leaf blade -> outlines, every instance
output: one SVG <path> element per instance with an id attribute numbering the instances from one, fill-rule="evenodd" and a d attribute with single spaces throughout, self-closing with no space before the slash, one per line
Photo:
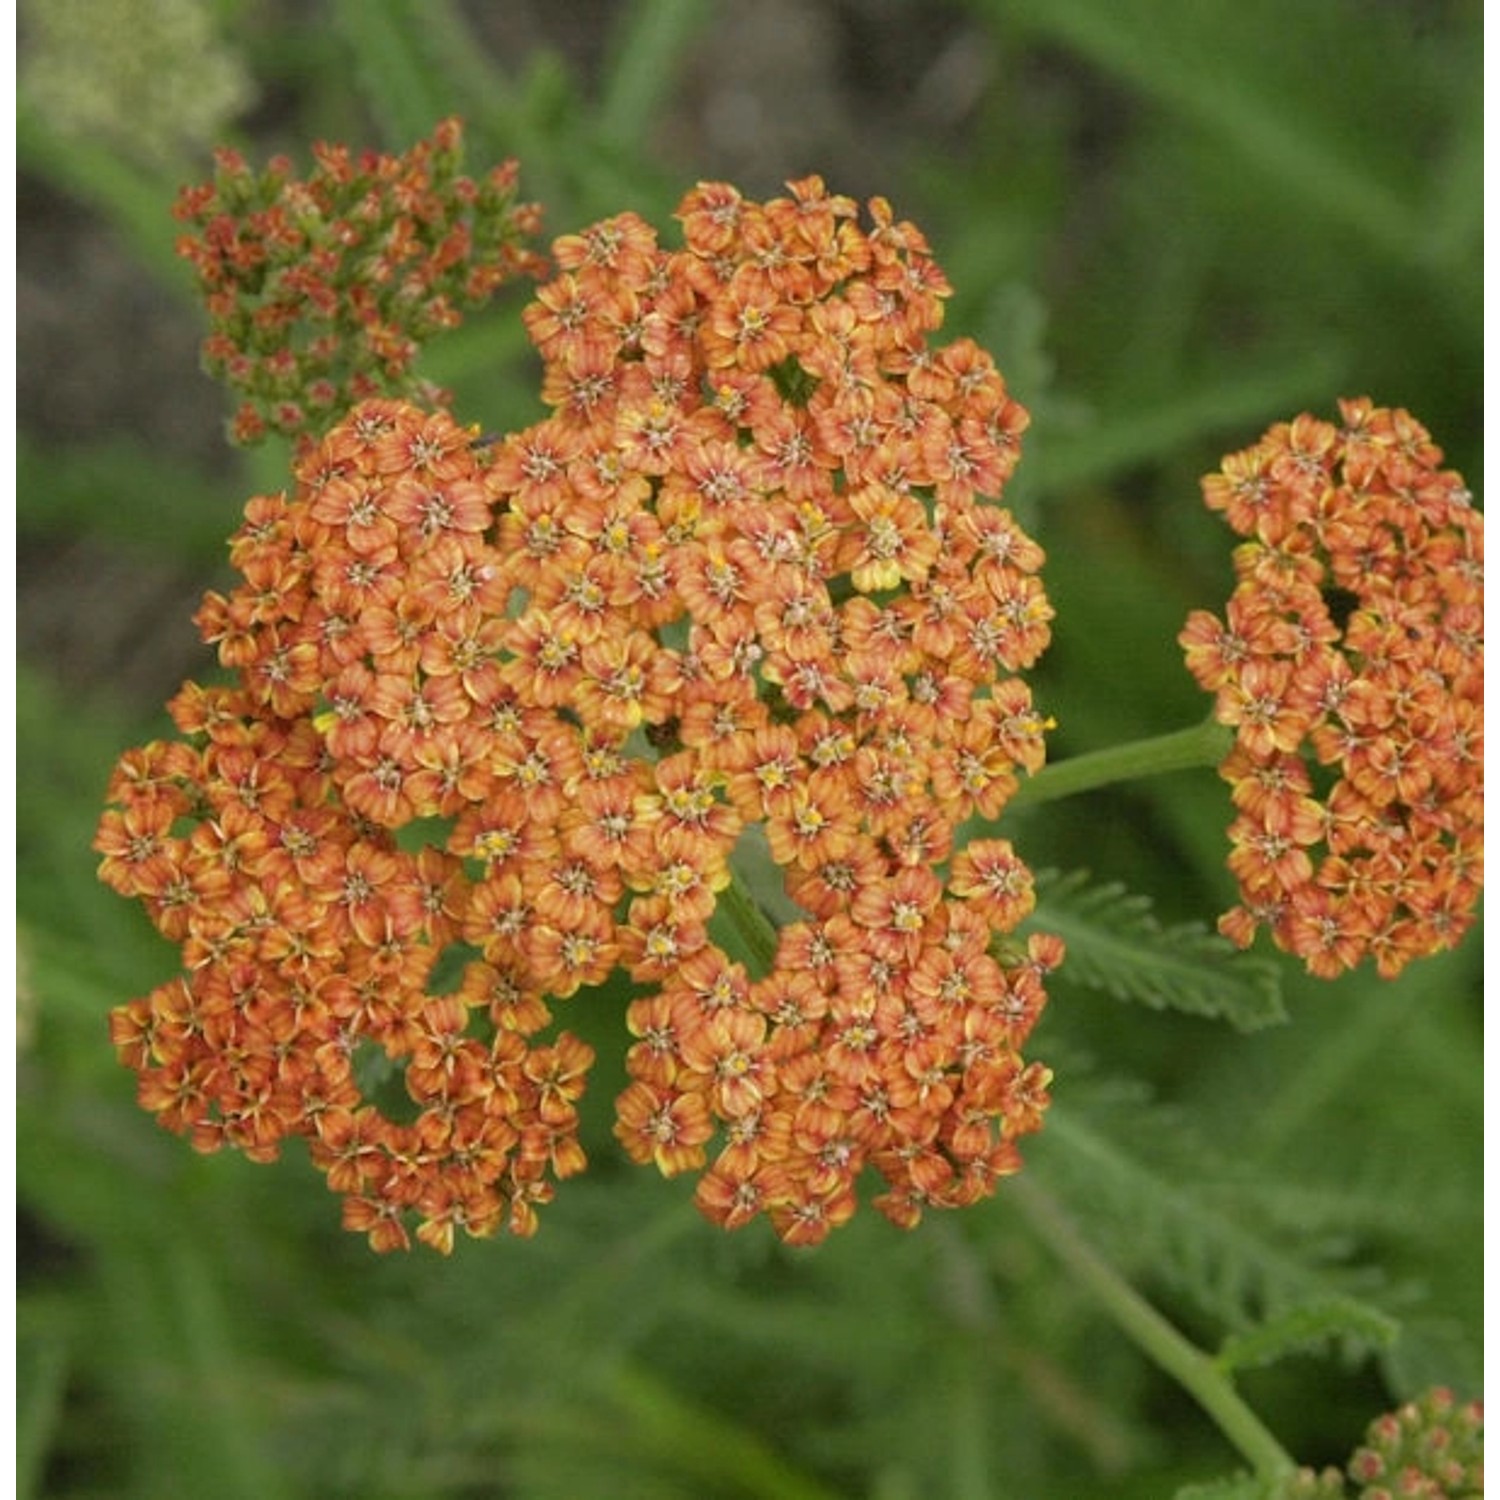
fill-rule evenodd
<path id="1" fill-rule="evenodd" d="M 1090 884 L 1087 872 L 1042 871 L 1037 874 L 1037 905 L 1027 927 L 1058 934 L 1068 947 L 1063 974 L 1070 980 L 1122 1000 L 1226 1021 L 1245 1033 L 1286 1021 L 1287 1017 L 1281 994 L 1279 969 L 1274 963 L 1244 954 L 1199 922 L 1163 927 L 1152 913 L 1150 900 L 1116 883 Z"/>
<path id="2" fill-rule="evenodd" d="M 1318 1351 L 1332 1342 L 1350 1355 L 1370 1350 L 1387 1350 L 1397 1341 L 1402 1325 L 1370 1304 L 1340 1295 L 1313 1299 L 1287 1308 L 1251 1329 L 1227 1335 L 1221 1346 L 1215 1362 L 1226 1372 L 1270 1365 L 1292 1354 Z"/>

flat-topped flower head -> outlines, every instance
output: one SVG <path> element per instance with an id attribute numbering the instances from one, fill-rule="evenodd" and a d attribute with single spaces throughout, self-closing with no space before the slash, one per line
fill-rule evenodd
<path id="1" fill-rule="evenodd" d="M 1007 841 L 964 842 L 965 819 L 994 816 L 1042 761 L 1044 724 L 1021 674 L 1045 646 L 1051 612 L 1037 575 L 1043 555 L 998 502 L 1027 420 L 987 355 L 970 341 L 932 347 L 948 287 L 919 232 L 877 201 L 865 229 L 854 204 L 810 177 L 766 204 L 705 184 L 682 203 L 685 248 L 669 251 L 635 214 L 604 221 L 556 244 L 558 271 L 526 313 L 552 414 L 495 441 L 399 400 L 363 401 L 298 458 L 294 493 L 252 500 L 231 554 L 245 581 L 199 611 L 234 685 L 185 691 L 173 706 L 187 743 L 155 744 L 123 761 L 98 838 L 104 879 L 145 906 L 184 954 L 185 974 L 116 1014 L 114 1038 L 150 1109 L 205 1149 L 227 1143 L 264 1157 L 299 1136 L 345 1203 L 345 1222 L 385 1250 L 416 1236 L 445 1251 L 456 1234 L 531 1233 L 556 1181 L 583 1168 L 576 1106 L 592 1057 L 553 1017 L 619 968 L 641 986 L 620 1027 L 631 1082 L 617 1102 L 617 1137 L 625 1153 L 670 1175 L 698 1173 L 698 1205 L 726 1228 L 763 1214 L 789 1243 L 813 1243 L 853 1213 L 863 1173 L 880 1181 L 874 1205 L 900 1225 L 983 1197 L 1019 1165 L 1017 1141 L 1040 1126 L 1049 1074 L 1022 1056 L 1059 945 L 999 943 L 1032 909 L 1030 874 Z M 778 931 L 746 918 L 745 861 L 777 873 L 796 916 Z"/>
<path id="2" fill-rule="evenodd" d="M 1483 587 L 1482 524 L 1460 476 L 1447 469 L 1429 435 L 1409 414 L 1360 399 L 1340 402 L 1340 425 L 1306 416 L 1278 425 L 1204 481 L 1204 499 L 1246 540 L 1234 553 L 1237 583 L 1223 618 L 1196 610 L 1179 636 L 1192 675 L 1215 696 L 1215 716 L 1235 730 L 1235 748 L 1221 768 L 1236 806 L 1230 862 L 1243 902 L 1220 920 L 1221 931 L 1246 946 L 1261 927 L 1316 974 L 1330 978 L 1370 957 L 1381 976 L 1395 976 L 1410 960 L 1455 946 L 1471 924 L 1482 881 Z"/>

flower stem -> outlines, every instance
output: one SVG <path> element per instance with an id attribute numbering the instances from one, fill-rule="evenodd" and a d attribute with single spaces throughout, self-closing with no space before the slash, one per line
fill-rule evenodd
<path id="1" fill-rule="evenodd" d="M 1233 744 L 1233 731 L 1210 717 L 1187 728 L 1094 751 L 1048 765 L 1022 783 L 1007 805 L 1014 808 L 1052 800 L 1118 782 L 1167 772 L 1219 765 Z"/>
<path id="2" fill-rule="evenodd" d="M 1209 1355 L 1188 1340 L 1128 1284 L 1110 1264 L 1082 1238 L 1076 1225 L 1050 1195 L 1024 1174 L 1008 1183 L 1005 1192 L 1023 1213 L 1031 1227 L 1065 1265 L 1091 1290 L 1121 1328 L 1154 1363 L 1186 1389 L 1263 1480 L 1275 1480 L 1295 1471 L 1295 1463 L 1234 1388 L 1231 1380 Z"/>
<path id="3" fill-rule="evenodd" d="M 743 945 L 752 973 L 759 975 L 770 971 L 774 966 L 779 941 L 776 927 L 745 888 L 737 874 L 719 894 L 718 900 Z"/>

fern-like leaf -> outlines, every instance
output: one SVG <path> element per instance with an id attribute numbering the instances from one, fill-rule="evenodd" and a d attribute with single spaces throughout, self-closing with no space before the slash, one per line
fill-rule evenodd
<path id="1" fill-rule="evenodd" d="M 1298 1180 L 1270 1180 L 1245 1174 L 1228 1177 L 1212 1196 L 1264 1224 L 1269 1231 L 1311 1239 L 1333 1235 L 1397 1238 L 1416 1250 L 1472 1232 L 1481 1218 L 1482 1204 L 1452 1188 L 1433 1183 L 1416 1163 L 1374 1163 L 1352 1178 L 1333 1169 L 1324 1161 L 1313 1164 Z"/>
<path id="2" fill-rule="evenodd" d="M 1076 1111 L 1084 1101 L 1075 1097 L 1073 1108 L 1054 1103 L 1046 1130 L 1032 1148 L 1031 1165 L 1046 1175 L 1103 1245 L 1127 1250 L 1130 1263 L 1150 1269 L 1231 1330 L 1250 1338 L 1256 1329 L 1299 1309 L 1345 1304 L 1347 1336 L 1366 1330 L 1374 1347 L 1383 1347 L 1390 1318 L 1366 1298 L 1379 1279 L 1369 1268 L 1347 1263 L 1353 1246 L 1347 1236 L 1315 1237 L 1279 1230 L 1236 1201 L 1227 1188 L 1235 1172 L 1173 1114 L 1150 1104 L 1106 1103 L 1103 1113 L 1087 1119 Z"/>
<path id="3" fill-rule="evenodd" d="M 1334 1342 L 1351 1358 L 1371 1349 L 1385 1349 L 1393 1345 L 1401 1329 L 1397 1321 L 1370 1304 L 1341 1296 L 1331 1296 L 1292 1306 L 1250 1330 L 1229 1335 L 1221 1346 L 1216 1362 L 1226 1371 L 1269 1365 L 1291 1354 L 1316 1350 Z"/>
<path id="4" fill-rule="evenodd" d="M 1048 870 L 1037 875 L 1037 904 L 1029 925 L 1061 936 L 1068 946 L 1064 974 L 1071 980 L 1128 1001 L 1225 1020 L 1243 1032 L 1256 1030 L 1286 1020 L 1277 964 L 1244 953 L 1198 922 L 1163 927 L 1153 915 L 1149 898 L 1129 892 L 1118 883 L 1090 884 L 1087 872 L 1060 873 Z"/>

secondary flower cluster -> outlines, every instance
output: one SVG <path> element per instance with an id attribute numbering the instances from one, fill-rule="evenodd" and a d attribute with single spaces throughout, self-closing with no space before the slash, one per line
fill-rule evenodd
<path id="1" fill-rule="evenodd" d="M 234 150 L 220 149 L 214 181 L 181 192 L 174 213 L 197 232 L 179 239 L 178 251 L 196 271 L 212 328 L 203 346 L 204 366 L 243 398 L 230 429 L 236 442 L 251 444 L 273 431 L 305 441 L 360 399 L 386 395 L 442 400 L 411 373 L 422 342 L 462 321 L 462 312 L 482 304 L 509 278 L 543 270 L 543 260 L 522 247 L 541 222 L 535 206 L 516 203 L 517 164 L 507 161 L 477 182 L 460 174 L 463 135 L 458 120 L 448 120 L 401 157 L 367 152 L 356 158 L 343 146 L 315 147 L 316 166 L 305 181 L 294 177 L 291 161 L 279 156 L 258 174 Z"/>
<path id="2" fill-rule="evenodd" d="M 1275 1500 L 1349 1500 L 1351 1483 L 1355 1500 L 1479 1500 L 1483 1493 L 1483 1410 L 1480 1401 L 1460 1402 L 1447 1388 L 1437 1387 L 1375 1419 L 1366 1430 L 1364 1442 L 1349 1459 L 1345 1471 L 1331 1466 L 1320 1471 L 1304 1468 L 1284 1479 L 1275 1491 Z"/>
<path id="3" fill-rule="evenodd" d="M 1480 1401 L 1460 1402 L 1448 1389 L 1436 1388 L 1370 1424 L 1364 1443 L 1349 1460 L 1348 1475 L 1360 1487 L 1359 1500 L 1466 1500 L 1483 1495 L 1483 1409 Z"/>
<path id="4" fill-rule="evenodd" d="M 1062 947 L 1053 937 L 1006 937 L 1033 907 L 1030 874 L 1006 840 L 957 836 L 971 814 L 993 818 L 1043 757 L 1044 724 L 1021 677 L 1049 639 L 1040 550 L 998 505 L 1026 420 L 988 356 L 968 339 L 929 348 L 947 288 L 919 233 L 875 199 L 865 230 L 853 204 L 809 178 L 763 205 L 724 185 L 700 185 L 681 205 L 686 248 L 669 252 L 629 213 L 556 243 L 557 274 L 526 313 L 552 415 L 498 442 L 399 401 L 364 402 L 298 460 L 296 494 L 253 499 L 231 552 L 244 584 L 206 600 L 198 622 L 237 684 L 183 690 L 172 711 L 190 742 L 158 743 L 124 757 L 98 837 L 104 879 L 145 906 L 182 950 L 186 974 L 115 1013 L 114 1039 L 150 1110 L 207 1149 L 227 1142 L 263 1159 L 298 1135 L 345 1200 L 345 1222 L 384 1250 L 417 1235 L 444 1250 L 456 1231 L 529 1233 L 554 1180 L 582 1168 L 576 1105 L 593 1055 L 569 1033 L 542 1042 L 555 1004 L 623 969 L 637 987 L 625 1005 L 630 1082 L 616 1102 L 616 1134 L 629 1155 L 670 1175 L 699 1170 L 698 1205 L 726 1228 L 765 1213 L 787 1242 L 814 1243 L 853 1212 L 862 1171 L 884 1181 L 875 1205 L 899 1224 L 988 1195 L 1042 1119 L 1049 1073 L 1020 1055 Z M 755 849 L 775 864 L 798 915 L 775 932 L 729 882 Z M 405 1099 L 383 1108 L 363 1067 L 372 1052 L 402 1072 Z"/>
<path id="5" fill-rule="evenodd" d="M 1458 474 L 1441 469 L 1441 452 L 1411 415 L 1360 399 L 1341 402 L 1341 427 L 1306 415 L 1275 427 L 1204 481 L 1205 500 L 1247 541 L 1234 552 L 1237 584 L 1223 618 L 1194 611 L 1180 637 L 1191 672 L 1215 697 L 1218 720 L 1235 728 L 1235 747 L 1221 768 L 1239 812 L 1229 831 L 1243 903 L 1220 920 L 1221 931 L 1246 946 L 1261 925 L 1315 974 L 1329 978 L 1371 956 L 1381 976 L 1395 976 L 1409 960 L 1454 946 L 1470 925 L 1481 886 L 1483 682 L 1482 523 Z"/>

